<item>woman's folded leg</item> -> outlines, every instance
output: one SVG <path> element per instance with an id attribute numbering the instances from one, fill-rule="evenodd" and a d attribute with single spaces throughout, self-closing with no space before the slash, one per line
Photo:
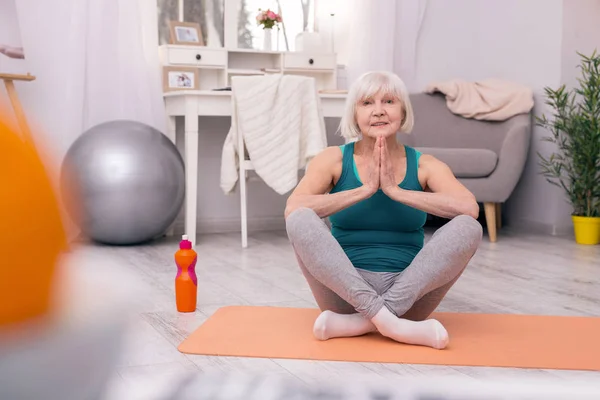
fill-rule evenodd
<path id="1" fill-rule="evenodd" d="M 299 263 L 305 275 L 318 303 L 321 308 L 342 307 L 344 311 L 350 311 L 349 307 L 342 306 L 340 299 L 349 304 L 351 308 L 369 320 L 384 306 L 384 300 L 359 273 L 348 258 L 340 245 L 331 233 L 328 227 L 314 211 L 308 208 L 300 208 L 289 214 L 286 220 L 286 227 L 289 239 L 294 249 Z M 337 296 L 333 296 L 326 288 Z"/>
<path id="2" fill-rule="evenodd" d="M 450 288 L 462 273 L 479 246 L 482 236 L 482 226 L 471 216 L 458 216 L 436 231 L 431 239 L 417 255 L 411 264 L 397 276 L 393 284 L 383 295 L 386 307 L 373 317 L 372 321 L 381 334 L 399 341 L 427 345 L 437 348 L 444 348 L 448 342 L 448 333 L 438 321 L 432 319 L 424 321 L 439 304 Z"/>
<path id="3" fill-rule="evenodd" d="M 334 292 L 311 275 L 296 252 L 296 257 L 300 268 L 304 276 L 319 307 L 322 312 L 315 322 L 313 328 L 313 335 L 320 340 L 325 340 L 337 337 L 351 337 L 363 335 L 374 331 L 375 327 L 370 321 L 359 314 L 353 307 Z"/>
<path id="4" fill-rule="evenodd" d="M 403 273 L 394 275 L 391 281 L 389 275 L 365 272 L 361 274 L 351 263 L 323 221 L 310 209 L 302 208 L 289 215 L 286 224 L 289 238 L 294 248 L 298 262 L 318 304 L 323 312 L 314 325 L 315 335 L 321 339 L 343 336 L 355 336 L 378 330 L 384 335 L 401 342 L 425 345 L 442 349 L 447 343 L 447 331 L 435 320 L 423 321 L 435 308 L 458 277 L 474 253 L 481 239 L 481 225 L 470 217 L 458 217 L 437 231 L 432 239 Z M 448 254 L 456 256 L 447 259 Z M 427 265 L 420 269 L 419 265 Z"/>
<path id="5" fill-rule="evenodd" d="M 286 220 L 288 235 L 293 247 L 300 268 L 322 313 L 314 323 L 313 332 L 318 339 L 325 340 L 336 337 L 346 337 L 359 336 L 374 331 L 375 327 L 371 322 L 369 317 L 383 307 L 383 301 L 380 295 L 364 280 L 351 263 L 325 224 L 312 210 L 303 208 L 291 213 Z"/>
<path id="6" fill-rule="evenodd" d="M 399 275 L 383 296 L 387 308 L 400 318 L 410 311 L 412 315 L 429 315 L 439 304 L 447 292 L 462 273 L 475 253 L 482 239 L 482 228 L 478 221 L 469 216 L 463 215 L 454 218 L 437 230 L 429 241 L 416 256 L 410 265 Z M 416 310 L 420 306 L 424 309 Z M 419 300 L 427 300 L 420 303 Z"/>

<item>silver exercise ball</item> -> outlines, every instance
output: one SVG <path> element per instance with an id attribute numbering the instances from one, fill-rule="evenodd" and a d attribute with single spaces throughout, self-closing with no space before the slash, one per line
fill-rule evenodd
<path id="1" fill-rule="evenodd" d="M 184 162 L 175 145 L 164 135 L 154 128 L 139 122 L 120 120 L 99 124 L 86 131 L 70 147 L 63 162 L 61 174 L 61 184 L 68 212 L 79 227 L 90 239 L 106 244 L 121 245 L 137 244 L 151 240 L 164 233 L 175 219 L 184 201 L 185 183 Z"/>

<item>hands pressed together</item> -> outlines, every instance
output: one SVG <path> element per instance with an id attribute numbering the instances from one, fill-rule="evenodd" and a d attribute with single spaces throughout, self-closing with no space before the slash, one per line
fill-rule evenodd
<path id="1" fill-rule="evenodd" d="M 399 190 L 399 187 L 395 177 L 393 165 L 387 146 L 385 138 L 381 136 L 377 137 L 367 175 L 366 179 L 363 185 L 367 190 L 369 195 L 374 195 L 380 188 L 385 194 L 389 195 L 393 192 Z"/>

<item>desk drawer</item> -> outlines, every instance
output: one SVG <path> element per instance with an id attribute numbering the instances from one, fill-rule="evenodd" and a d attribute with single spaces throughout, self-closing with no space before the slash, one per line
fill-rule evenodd
<path id="1" fill-rule="evenodd" d="M 168 63 L 176 65 L 203 66 L 201 65 L 212 66 L 219 66 L 226 67 L 227 55 L 225 51 L 218 49 L 213 49 L 201 47 L 193 47 L 189 48 L 168 48 Z"/>
<path id="2" fill-rule="evenodd" d="M 318 53 L 320 54 L 302 53 L 284 53 L 284 68 L 289 69 L 321 69 L 319 70 L 327 69 L 334 70 L 336 67 L 336 60 L 334 54 L 330 54 Z"/>

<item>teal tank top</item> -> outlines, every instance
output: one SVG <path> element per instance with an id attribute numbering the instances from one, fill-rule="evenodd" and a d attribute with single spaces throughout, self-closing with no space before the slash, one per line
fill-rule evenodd
<path id="1" fill-rule="evenodd" d="M 329 216 L 332 233 L 356 268 L 379 272 L 400 272 L 407 267 L 424 245 L 424 226 L 427 216 L 426 212 L 405 205 L 389 198 L 380 190 L 371 197 Z M 362 186 L 354 159 L 354 142 L 342 146 L 343 160 L 341 176 L 330 193 L 335 193 L 353 189 Z M 407 161 L 406 177 L 399 185 L 402 189 L 421 191 L 423 190 L 418 179 L 418 161 L 421 153 L 409 146 L 405 146 Z"/>

